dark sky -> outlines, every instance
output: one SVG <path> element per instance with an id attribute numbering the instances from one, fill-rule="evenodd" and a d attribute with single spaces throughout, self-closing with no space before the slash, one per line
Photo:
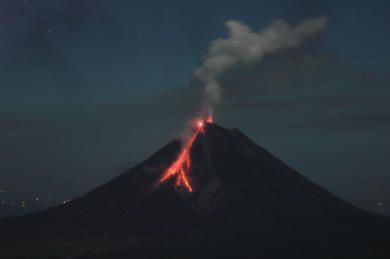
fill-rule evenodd
<path id="1" fill-rule="evenodd" d="M 193 81 L 192 74 L 206 53 L 208 44 L 213 39 L 226 36 L 225 21 L 233 19 L 244 22 L 257 32 L 274 19 L 281 18 L 293 23 L 305 18 L 329 16 L 328 27 L 320 37 L 301 48 L 267 57 L 262 64 L 237 68 L 223 78 L 223 99 L 216 113 L 217 123 L 227 127 L 238 127 L 250 137 L 306 176 L 354 205 L 390 215 L 390 167 L 388 161 L 390 142 L 390 64 L 389 1 L 313 1 L 305 0 L 239 1 L 181 1 L 25 0 L 0 0 L 0 189 L 7 193 L 7 199 L 20 199 L 38 196 L 55 200 L 70 199 L 82 194 L 116 176 L 123 170 L 141 161 L 176 136 L 199 107 L 201 87 Z"/>

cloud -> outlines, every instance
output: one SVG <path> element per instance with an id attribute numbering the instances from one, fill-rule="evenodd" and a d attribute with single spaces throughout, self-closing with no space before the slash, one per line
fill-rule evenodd
<path id="1" fill-rule="evenodd" d="M 219 101 L 221 93 L 221 86 L 218 78 L 227 70 L 237 65 L 256 63 L 261 62 L 265 55 L 287 49 L 300 47 L 304 42 L 313 37 L 325 29 L 327 21 L 327 17 L 319 17 L 321 18 L 303 20 L 294 27 L 282 20 L 274 20 L 270 25 L 260 32 L 254 32 L 244 23 L 237 21 L 231 20 L 226 23 L 228 31 L 228 37 L 224 39 L 218 39 L 211 42 L 209 46 L 208 52 L 201 66 L 195 70 L 195 78 L 199 80 L 205 84 L 205 100 L 210 112 Z"/>

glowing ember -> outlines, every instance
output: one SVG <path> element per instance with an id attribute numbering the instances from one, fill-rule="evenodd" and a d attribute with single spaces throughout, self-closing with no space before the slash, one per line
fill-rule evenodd
<path id="1" fill-rule="evenodd" d="M 188 141 L 176 160 L 163 174 L 160 179 L 160 183 L 164 182 L 170 178 L 176 176 L 175 185 L 177 187 L 182 187 L 186 188 L 190 192 L 194 191 L 193 190 L 188 177 L 189 172 L 191 168 L 191 160 L 190 153 L 193 143 L 200 132 L 204 134 L 204 127 L 205 123 L 204 120 L 198 120 L 197 123 L 197 128 L 196 130 Z M 212 122 L 212 117 L 211 119 L 210 115 L 206 122 Z"/>

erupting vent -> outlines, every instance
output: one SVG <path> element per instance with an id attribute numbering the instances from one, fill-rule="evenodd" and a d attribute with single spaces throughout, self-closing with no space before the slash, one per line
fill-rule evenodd
<path id="1" fill-rule="evenodd" d="M 191 167 L 191 159 L 190 152 L 193 144 L 195 140 L 200 133 L 204 135 L 204 130 L 205 122 L 212 123 L 213 119 L 211 115 L 210 114 L 206 120 L 201 119 L 197 121 L 197 126 L 195 131 L 191 137 L 184 146 L 177 159 L 167 168 L 163 174 L 160 179 L 160 183 L 164 182 L 172 177 L 176 176 L 175 185 L 177 187 L 183 187 L 190 192 L 194 191 L 193 190 L 188 175 L 190 171 Z"/>

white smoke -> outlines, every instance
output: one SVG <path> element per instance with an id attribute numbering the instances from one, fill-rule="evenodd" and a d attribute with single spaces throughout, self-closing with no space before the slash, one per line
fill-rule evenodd
<path id="1" fill-rule="evenodd" d="M 325 29 L 327 20 L 326 16 L 321 18 L 303 20 L 294 27 L 282 20 L 273 20 L 270 25 L 260 32 L 254 32 L 245 24 L 241 22 L 231 20 L 226 22 L 226 26 L 228 30 L 228 37 L 224 39 L 218 39 L 211 42 L 208 49 L 208 52 L 202 65 L 195 70 L 195 77 L 199 80 L 205 83 L 205 99 L 207 106 L 208 112 L 212 112 L 213 107 L 218 103 L 221 95 L 221 87 L 218 80 L 220 75 L 230 68 L 239 64 L 248 64 L 261 62 L 264 56 L 269 53 L 274 53 L 280 50 L 299 47 L 307 40 L 313 37 Z"/>

